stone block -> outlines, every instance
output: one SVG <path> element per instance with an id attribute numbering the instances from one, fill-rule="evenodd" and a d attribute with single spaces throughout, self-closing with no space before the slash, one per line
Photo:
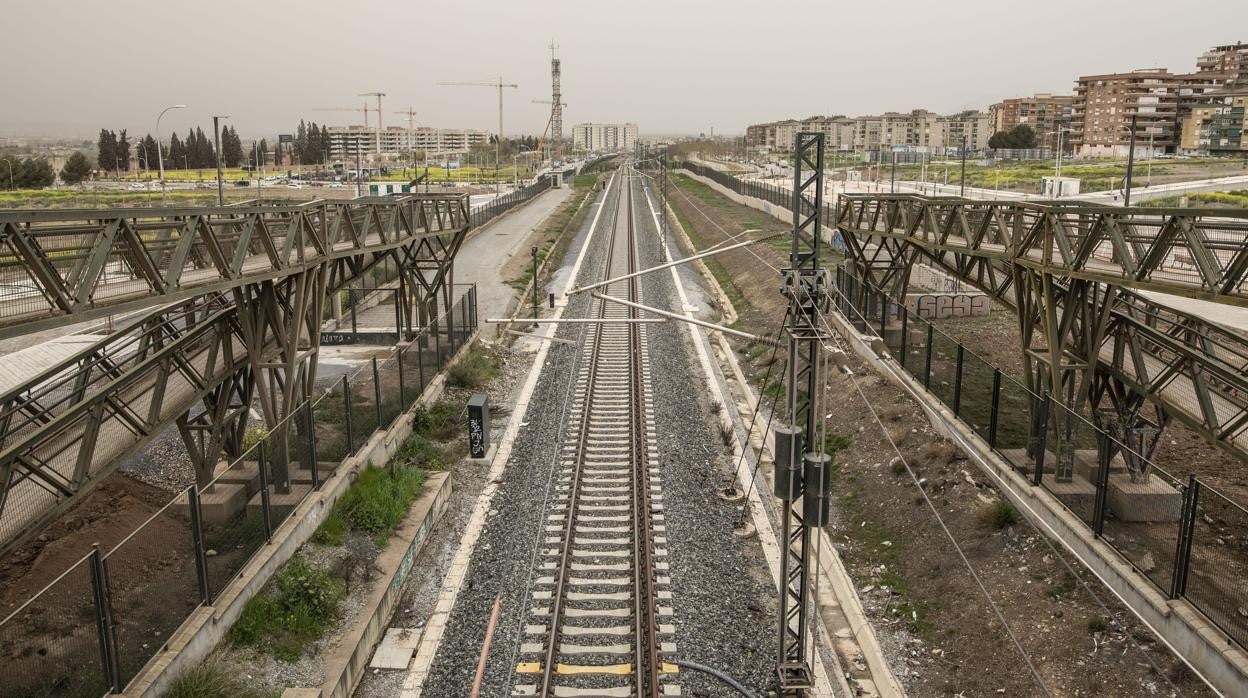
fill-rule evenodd
<path id="1" fill-rule="evenodd" d="M 1182 495 L 1174 488 L 1160 478 L 1154 475 L 1146 483 L 1133 483 L 1127 474 L 1110 472 L 1107 506 L 1117 519 L 1128 522 L 1174 522 L 1180 520 L 1182 508 Z"/>
<path id="2" fill-rule="evenodd" d="M 219 473 L 217 477 L 217 483 L 244 485 L 248 498 L 260 490 L 260 473 L 258 461 L 244 461 Z"/>
<path id="3" fill-rule="evenodd" d="M 291 468 L 290 473 L 291 483 L 311 485 L 312 481 L 312 472 L 310 468 L 304 468 L 301 463 L 299 467 Z M 330 462 L 317 462 L 317 470 L 320 482 L 323 483 L 333 474 L 337 464 Z"/>
<path id="4" fill-rule="evenodd" d="M 379 669 L 402 670 L 407 669 L 422 634 L 422 629 L 406 628 L 388 628 L 382 640 L 378 645 L 369 664 L 370 668 Z"/>
<path id="5" fill-rule="evenodd" d="M 219 525 L 231 520 L 247 505 L 248 493 L 245 485 L 234 483 L 224 483 L 218 482 L 209 489 L 200 493 L 200 500 L 203 523 L 207 525 Z"/>
<path id="6" fill-rule="evenodd" d="M 270 503 L 271 511 L 276 515 L 286 513 L 298 505 L 311 490 L 310 484 L 303 484 L 292 482 L 288 492 L 270 491 Z M 247 502 L 248 509 L 259 512 L 262 507 L 262 494 L 258 492 Z"/>
<path id="7" fill-rule="evenodd" d="M 1061 502 L 1085 522 L 1092 520 L 1094 515 L 1096 491 L 1094 485 L 1081 477 L 1076 473 L 1071 482 L 1057 482 L 1055 478 L 1046 476 L 1043 481 L 1043 486 Z"/>

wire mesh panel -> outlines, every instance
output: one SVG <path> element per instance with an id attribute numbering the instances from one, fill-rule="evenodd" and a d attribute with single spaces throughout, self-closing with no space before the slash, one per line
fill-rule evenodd
<path id="1" fill-rule="evenodd" d="M 993 366 L 979 356 L 966 351 L 963 356 L 958 415 L 963 420 L 985 441 L 989 440 L 996 400 L 999 396 L 999 389 L 994 398 L 994 379 L 996 372 Z"/>
<path id="2" fill-rule="evenodd" d="M 259 462 L 260 445 L 256 444 L 200 492 L 200 500 L 209 590 L 214 598 L 219 595 L 267 540 L 264 523 L 261 492 L 262 478 Z"/>
<path id="3" fill-rule="evenodd" d="M 995 438 L 996 448 L 1016 469 L 1027 472 L 1031 466 L 1027 451 L 1031 433 L 1032 414 L 1036 404 L 1033 395 L 1023 384 L 1003 375 L 996 413 Z"/>
<path id="4" fill-rule="evenodd" d="M 172 634 L 201 602 L 193 544 L 189 496 L 184 491 L 105 556 L 104 561 L 108 576 L 121 686 L 126 685 L 152 656 L 162 648 Z"/>
<path id="5" fill-rule="evenodd" d="M 57 698 L 64 696 L 75 698 L 97 698 L 107 691 L 107 680 L 104 672 L 91 581 L 89 556 L 81 559 L 24 605 L 0 622 L 0 665 L 3 669 L 0 679 L 0 698 Z"/>
<path id="6" fill-rule="evenodd" d="M 1161 470 L 1150 466 L 1145 476 L 1133 475 L 1125 463 L 1132 458 L 1139 460 L 1135 453 L 1118 453 L 1111 462 L 1106 480 L 1106 506 L 1102 538 L 1164 592 L 1169 593 L 1171 587 L 1186 486 Z M 1124 447 L 1115 443 L 1119 451 Z"/>
<path id="7" fill-rule="evenodd" d="M 348 434 L 346 420 L 346 401 L 342 382 L 337 382 L 331 388 L 316 399 L 313 409 L 317 441 L 318 458 L 323 462 L 341 462 L 348 454 Z"/>
<path id="8" fill-rule="evenodd" d="M 373 376 L 369 367 L 353 375 L 348 382 L 350 392 L 351 426 L 353 442 L 357 449 L 361 446 L 378 427 L 379 423 L 377 398 Z"/>
<path id="9" fill-rule="evenodd" d="M 1248 541 L 1248 511 L 1201 482 L 1198 490 L 1191 548 L 1191 559 L 1184 595 L 1213 622 L 1242 646 L 1248 646 Z"/>
<path id="10" fill-rule="evenodd" d="M 932 335 L 932 345 L 930 349 L 930 378 L 928 382 L 928 389 L 949 408 L 953 408 L 957 380 L 958 362 L 958 342 L 936 330 Z"/>
<path id="11" fill-rule="evenodd" d="M 381 422 L 378 428 L 387 429 L 404 410 L 399 388 L 399 368 L 397 356 L 393 356 L 378 364 L 378 374 L 377 378 L 380 382 L 382 400 L 381 405 Z"/>

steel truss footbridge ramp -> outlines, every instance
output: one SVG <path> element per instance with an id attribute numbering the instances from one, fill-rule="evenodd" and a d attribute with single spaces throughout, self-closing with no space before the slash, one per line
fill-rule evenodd
<path id="1" fill-rule="evenodd" d="M 1142 426 L 1154 434 L 1141 455 L 1150 457 L 1169 418 L 1176 418 L 1240 459 L 1248 458 L 1248 332 L 1212 321 L 1183 298 L 1201 300 L 1211 312 L 1222 306 L 1248 306 L 1248 211 L 1189 208 L 1124 208 L 1073 202 L 1007 202 L 907 195 L 844 195 L 835 214 L 853 272 L 894 299 L 904 298 L 914 263 L 928 264 L 976 287 L 1017 311 L 1027 370 L 1027 387 L 1035 394 L 1050 396 L 1081 414 L 1112 408 L 1128 428 Z M 1058 469 L 1074 452 L 1070 444 L 1058 445 Z M 1142 414 L 1146 402 L 1158 408 L 1154 417 Z"/>
<path id="2" fill-rule="evenodd" d="M 20 211 L 0 212 L 0 339 L 112 316 L 126 316 L 118 328 L 81 351 L 0 394 L 0 554 L 10 549 L 58 515 L 167 426 L 177 424 L 201 484 L 208 482 L 222 453 L 239 456 L 248 413 L 256 401 L 269 428 L 281 425 L 312 393 L 327 297 L 382 264 L 397 270 L 402 321 L 411 333 L 450 307 L 454 257 L 469 227 L 468 197 L 457 193 L 292 203 L 258 201 L 223 207 Z M 285 429 L 275 430 L 275 482 L 283 484 Z"/>

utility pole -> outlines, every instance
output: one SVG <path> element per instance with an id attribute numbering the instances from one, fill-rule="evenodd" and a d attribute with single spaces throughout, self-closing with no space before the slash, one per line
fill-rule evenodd
<path id="1" fill-rule="evenodd" d="M 473 82 L 457 81 L 439 82 L 438 85 L 486 87 L 497 88 L 498 92 L 498 106 L 499 128 L 496 138 L 495 161 L 495 174 L 496 196 L 500 193 L 499 181 L 497 168 L 499 162 L 501 142 L 503 138 L 503 88 L 518 88 L 517 84 L 505 84 L 500 76 L 496 82 Z"/>
<path id="2" fill-rule="evenodd" d="M 408 118 L 408 136 L 409 140 L 408 144 L 410 153 L 413 172 L 415 172 L 416 167 L 414 155 L 415 153 L 415 144 L 414 119 L 417 113 L 409 106 L 408 110 L 401 112 L 395 112 L 401 114 L 406 114 Z"/>
<path id="3" fill-rule="evenodd" d="M 376 112 L 377 116 L 375 154 L 376 162 L 380 167 L 381 159 L 382 137 L 382 98 L 386 93 L 375 91 L 376 92 L 361 93 L 356 96 L 368 97 L 371 96 L 376 98 L 377 102 Z"/>
<path id="4" fill-rule="evenodd" d="M 967 136 L 963 133 L 962 137 L 961 154 L 961 166 L 960 189 L 960 197 L 965 197 L 966 175 Z"/>
<path id="5" fill-rule="evenodd" d="M 667 200 L 667 187 L 668 183 L 667 172 L 667 146 L 663 146 L 661 158 L 661 203 L 662 207 L 661 216 L 661 247 L 663 262 L 669 261 L 669 254 L 667 246 L 668 219 Z"/>
<path id="6" fill-rule="evenodd" d="M 1132 176 L 1136 138 L 1137 113 L 1133 113 L 1131 117 L 1130 126 L 1130 137 L 1127 169 L 1124 186 L 1124 208 L 1129 208 L 1130 204 L 1132 181 Z"/>
<path id="7" fill-rule="evenodd" d="M 785 415 L 788 425 L 775 428 L 775 465 L 774 494 L 781 500 L 783 509 L 777 663 L 778 692 L 783 696 L 803 696 L 814 687 L 814 635 L 811 631 L 811 570 L 818 570 L 818 549 L 812 549 L 811 530 L 828 524 L 829 458 L 824 452 L 826 430 L 821 416 L 827 407 L 819 403 L 822 385 L 820 349 L 827 337 L 820 317 L 827 303 L 829 275 L 820 262 L 823 179 L 824 133 L 798 132 L 794 150 L 793 227 L 790 268 L 782 270 L 782 292 L 790 302 L 787 322 L 788 346 L 787 390 Z"/>
<path id="8" fill-rule="evenodd" d="M 894 149 L 892 153 L 892 162 L 890 178 L 890 193 L 895 193 L 896 168 L 897 164 L 897 153 Z"/>
<path id="9" fill-rule="evenodd" d="M 220 136 L 219 119 L 229 119 L 228 115 L 213 115 L 214 145 L 216 164 L 218 199 L 218 205 L 223 207 L 224 203 L 223 195 L 222 156 L 220 144 Z"/>
<path id="10" fill-rule="evenodd" d="M 356 186 L 358 199 L 362 195 L 361 191 L 362 183 L 362 168 L 359 138 L 355 139 L 356 149 L 357 171 Z"/>

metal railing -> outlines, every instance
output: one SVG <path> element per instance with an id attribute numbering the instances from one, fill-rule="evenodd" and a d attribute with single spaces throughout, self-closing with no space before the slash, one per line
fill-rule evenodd
<path id="1" fill-rule="evenodd" d="M 1248 589 L 1242 581 L 1248 577 L 1248 509 L 1194 474 L 1182 479 L 1172 474 L 1188 467 L 1181 459 L 1164 465 L 1141 456 L 1130 430 L 1121 428 L 1108 413 L 1089 418 L 1069 409 L 1053 396 L 1037 394 L 920 316 L 918 312 L 838 267 L 835 304 L 857 330 L 880 336 L 898 363 L 1032 484 L 1043 487 L 1169 598 L 1184 598 L 1241 647 L 1248 647 L 1248 619 L 1240 610 L 1248 607 Z"/>
<path id="2" fill-rule="evenodd" d="M 540 177 L 532 184 L 496 198 L 472 210 L 470 214 L 470 221 L 472 226 L 480 226 L 496 217 L 550 189 L 552 185 L 552 177 L 548 174 Z M 575 175 L 575 169 L 568 169 L 559 174 L 565 180 Z"/>
<path id="3" fill-rule="evenodd" d="M 213 603 L 305 498 L 319 489 L 348 455 L 358 453 L 374 431 L 388 429 L 403 412 L 412 407 L 432 380 L 469 339 L 478 326 L 475 285 L 469 285 L 451 308 L 383 362 L 375 359 L 314 398 L 305 401 L 272 430 L 250 433 L 246 451 L 204 487 L 191 485 L 174 496 L 119 543 L 105 551 L 97 546 L 0 621 L 0 662 L 5 668 L 0 697 L 73 696 L 96 697 L 124 689 L 196 609 Z"/>

